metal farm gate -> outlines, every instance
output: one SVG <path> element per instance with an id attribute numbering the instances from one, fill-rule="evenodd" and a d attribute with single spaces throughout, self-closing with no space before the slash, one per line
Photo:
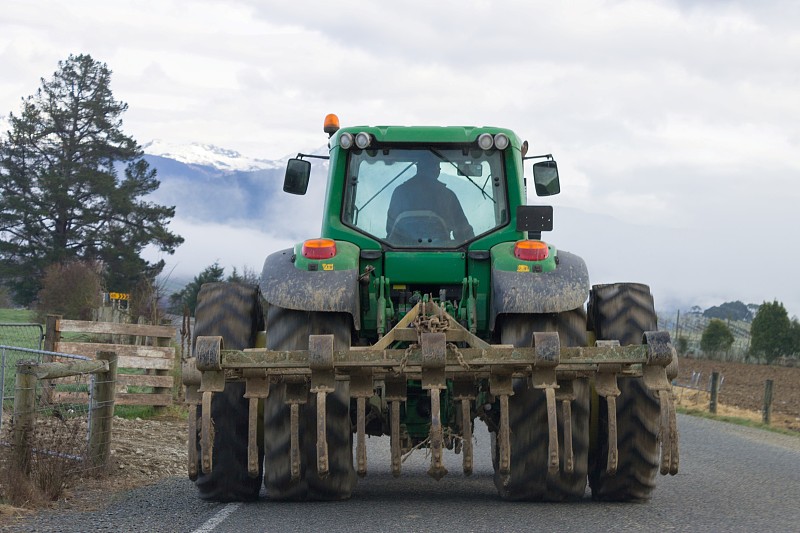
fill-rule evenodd
<path id="1" fill-rule="evenodd" d="M 22 359 L 31 359 L 30 355 L 14 348 L 41 351 L 44 339 L 44 328 L 42 324 L 0 323 L 0 407 L 0 429 L 2 429 L 3 416 L 2 411 L 11 409 L 14 397 L 15 371 L 17 362 Z"/>

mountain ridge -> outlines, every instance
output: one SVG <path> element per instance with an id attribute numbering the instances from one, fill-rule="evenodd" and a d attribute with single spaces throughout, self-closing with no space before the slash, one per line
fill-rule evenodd
<path id="1" fill-rule="evenodd" d="M 215 145 L 199 143 L 177 144 L 155 139 L 143 145 L 142 148 L 145 154 L 172 160 L 189 165 L 195 165 L 203 167 L 211 167 L 221 171 L 232 172 L 248 172 L 278 168 L 287 157 L 277 161 L 247 157 L 235 150 L 219 147 Z"/>

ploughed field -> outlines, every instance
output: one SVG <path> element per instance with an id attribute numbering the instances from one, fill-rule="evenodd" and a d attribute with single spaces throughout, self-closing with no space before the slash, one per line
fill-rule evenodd
<path id="1" fill-rule="evenodd" d="M 769 379 L 773 380 L 772 425 L 800 432 L 800 368 L 771 365 L 760 365 L 687 358 L 680 358 L 677 384 L 683 386 L 690 384 L 693 372 L 700 372 L 700 378 L 697 385 L 701 391 L 677 387 L 675 393 L 681 406 L 708 409 L 708 391 L 712 371 L 718 371 L 723 383 L 719 390 L 718 401 L 720 408 L 717 414 L 760 420 L 764 401 L 765 382 Z"/>

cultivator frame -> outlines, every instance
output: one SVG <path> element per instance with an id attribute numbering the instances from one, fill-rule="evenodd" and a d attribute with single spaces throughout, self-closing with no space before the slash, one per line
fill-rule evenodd
<path id="1" fill-rule="evenodd" d="M 471 333 L 434 301 L 421 301 L 373 346 L 334 350 L 334 335 L 310 335 L 308 350 L 279 351 L 262 349 L 226 350 L 221 336 L 197 336 L 194 357 L 184 364 L 183 374 L 187 403 L 193 408 L 201 404 L 200 457 L 198 461 L 196 417 L 189 416 L 189 478 L 197 479 L 198 462 L 204 474 L 212 472 L 213 427 L 210 412 L 212 394 L 224 391 L 226 381 L 245 381 L 245 396 L 249 401 L 248 471 L 253 477 L 259 474 L 258 433 L 258 400 L 268 398 L 271 384 L 284 382 L 291 411 L 291 476 L 294 481 L 300 478 L 299 405 L 308 402 L 308 391 L 316 394 L 317 422 L 317 473 L 324 478 L 329 471 L 326 431 L 326 395 L 334 391 L 336 380 L 350 380 L 350 397 L 356 399 L 356 465 L 359 476 L 366 476 L 365 405 L 380 385 L 390 410 L 391 468 L 395 477 L 401 473 L 400 403 L 405 401 L 407 380 L 419 380 L 431 399 L 430 447 L 431 463 L 428 474 L 438 480 L 448 473 L 443 462 L 444 438 L 438 392 L 452 379 L 453 398 L 462 405 L 463 473 L 471 474 L 473 466 L 471 402 L 477 399 L 479 381 L 488 380 L 490 398 L 499 400 L 500 412 L 497 436 L 499 474 L 510 474 L 509 398 L 513 393 L 513 378 L 528 378 L 536 389 L 545 390 L 548 427 L 548 471 L 554 473 L 560 469 L 556 408 L 560 401 L 564 422 L 564 471 L 572 472 L 571 412 L 572 380 L 582 377 L 592 378 L 597 396 L 604 398 L 608 406 L 608 449 L 607 472 L 613 475 L 618 465 L 616 406 L 618 376 L 642 377 L 647 388 L 657 395 L 660 405 L 661 474 L 676 474 L 679 460 L 676 415 L 666 368 L 675 354 L 667 331 L 645 331 L 641 345 L 620 346 L 617 340 L 600 340 L 590 347 L 562 347 L 557 332 L 533 332 L 530 348 L 489 344 Z M 399 342 L 410 343 L 406 348 L 391 348 Z"/>

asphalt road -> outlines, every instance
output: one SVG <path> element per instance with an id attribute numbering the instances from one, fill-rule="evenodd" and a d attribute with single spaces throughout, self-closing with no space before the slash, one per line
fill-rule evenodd
<path id="1" fill-rule="evenodd" d="M 438 483 L 425 474 L 428 464 L 423 451 L 405 462 L 401 479 L 392 478 L 389 468 L 388 439 L 368 439 L 369 475 L 360 481 L 351 501 L 332 503 L 274 503 L 265 499 L 251 504 L 213 504 L 200 501 L 190 480 L 175 478 L 117 496 L 107 508 L 93 512 L 44 513 L 20 523 L 8 531 L 82 531 L 267 532 L 309 531 L 386 532 L 446 531 L 455 532 L 536 531 L 699 531 L 800 532 L 800 438 L 680 415 L 681 467 L 677 477 L 660 477 L 652 501 L 644 504 L 603 504 L 592 502 L 588 493 L 582 502 L 566 504 L 507 503 L 498 499 L 492 480 L 488 433 L 481 424 L 476 430 L 475 473 L 470 477 L 462 476 L 460 455 L 445 454 L 450 474 Z"/>

